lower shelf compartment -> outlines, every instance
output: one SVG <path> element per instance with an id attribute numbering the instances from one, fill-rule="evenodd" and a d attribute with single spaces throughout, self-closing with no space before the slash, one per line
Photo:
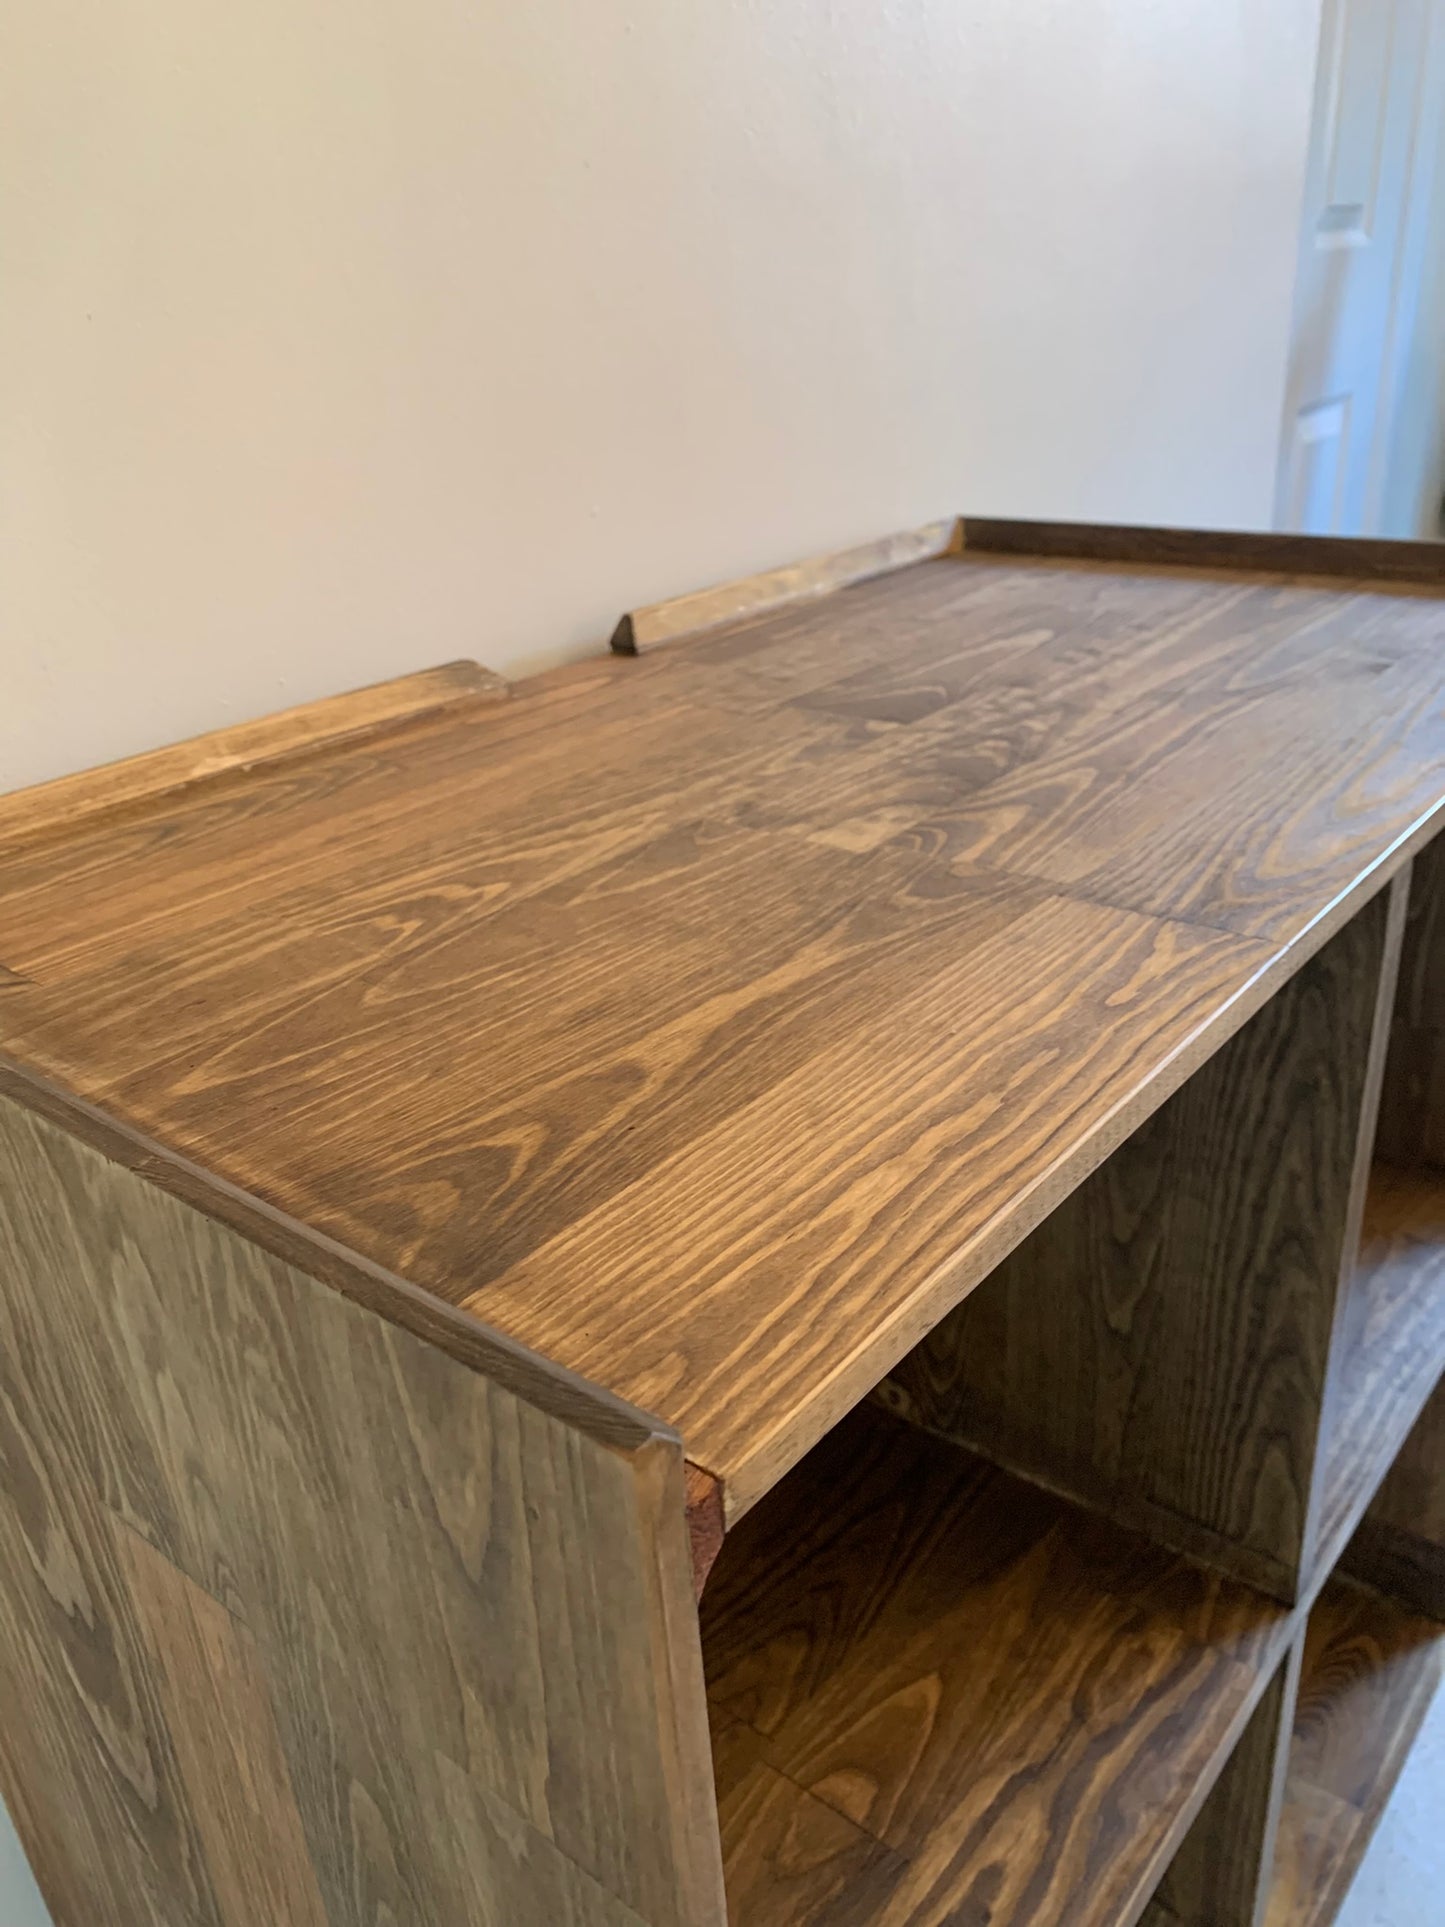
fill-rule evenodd
<path id="1" fill-rule="evenodd" d="M 1361 1586 L 1336 1578 L 1328 1583 L 1310 1616 L 1266 1927 L 1325 1927 L 1342 1901 L 1443 1674 L 1445 1627 L 1404 1612 Z"/>
<path id="2" fill-rule="evenodd" d="M 1148 1896 L 1283 1650 L 1288 1616 L 1282 1608 L 865 1405 L 838 1428 L 730 1534 L 703 1598 L 702 1620 L 730 1913 L 734 1927 L 936 1927 L 963 1921 L 1080 1927 L 1132 1918 Z"/>
<path id="3" fill-rule="evenodd" d="M 1331 1567 L 1445 1367 L 1445 1173 L 1376 1164 L 1372 1171 L 1356 1271 L 1347 1300 L 1342 1369 L 1332 1394 L 1326 1454 L 1319 1547 L 1320 1564 Z"/>

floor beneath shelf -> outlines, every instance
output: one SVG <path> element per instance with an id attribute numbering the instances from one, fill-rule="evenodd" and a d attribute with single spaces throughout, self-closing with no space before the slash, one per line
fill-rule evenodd
<path id="1" fill-rule="evenodd" d="M 1438 1693 L 1335 1923 L 1335 1927 L 1439 1927 L 1445 1883 L 1445 1831 L 1440 1822 L 1445 1810 L 1445 1693 Z"/>

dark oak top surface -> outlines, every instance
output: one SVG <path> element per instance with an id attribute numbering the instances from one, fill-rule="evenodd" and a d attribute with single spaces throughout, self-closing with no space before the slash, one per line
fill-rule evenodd
<path id="1" fill-rule="evenodd" d="M 972 553 L 936 561 L 632 658 L 587 663 L 266 768 L 232 774 L 0 848 L 0 1047 L 10 1057 L 283 1213 L 679 1427 L 691 1458 L 725 1480 L 730 1514 L 743 1510 L 1423 840 L 1445 798 L 1445 619 L 1433 593 L 1405 584 Z"/>

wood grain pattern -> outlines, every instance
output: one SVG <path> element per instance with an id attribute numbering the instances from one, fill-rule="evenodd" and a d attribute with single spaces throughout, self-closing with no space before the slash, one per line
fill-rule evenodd
<path id="1" fill-rule="evenodd" d="M 1293 1601 L 1309 1554 L 1310 1500 L 1338 1294 L 1353 1251 L 1356 1172 L 1367 1167 L 1377 1078 L 1403 914 L 1403 889 L 1391 886 L 1347 925 L 897 1368 L 880 1395 L 910 1421 L 957 1440 Z"/>
<path id="2" fill-rule="evenodd" d="M 830 1804 L 811 1795 L 766 1762 L 764 1742 L 752 1728 L 714 1710 L 714 1762 L 730 1921 L 737 1927 L 871 1927 L 905 1872 L 907 1863 Z"/>
<path id="3" fill-rule="evenodd" d="M 277 1855 L 303 1832 L 321 1911 L 333 1927 L 482 1916 L 533 1927 L 723 1922 L 679 1446 L 663 1436 L 628 1453 L 592 1440 L 252 1245 L 8 1099 L 0 1109 L 0 1548 L 1 1775 L 41 1881 L 62 1919 L 144 1927 L 233 1927 L 246 1847 L 267 1812 L 244 1819 L 230 1805 L 249 1777 L 268 1779 L 279 1743 L 298 1817 L 277 1834 Z"/>
<path id="4" fill-rule="evenodd" d="M 1364 1580 L 1410 1612 L 1445 1622 L 1445 1379 L 1441 1377 L 1376 1492 L 1341 1561 L 1344 1569 Z M 1403 1394 L 1408 1402 L 1413 1389 L 1407 1382 Z"/>
<path id="5" fill-rule="evenodd" d="M 1327 1571 L 1335 1564 L 1445 1371 L 1445 1182 L 1429 1170 L 1404 1171 L 1377 1164 L 1372 1174 L 1359 1257 L 1344 1323 L 1336 1342 L 1336 1364 L 1321 1460 L 1318 1571 Z M 1445 1453 L 1430 1467 L 1427 1455 L 1408 1484 L 1408 1504 L 1425 1501 L 1433 1483 L 1445 1473 Z M 1427 1515 L 1445 1524 L 1438 1496 Z"/>
<path id="6" fill-rule="evenodd" d="M 1445 839 L 1436 838 L 1412 864 L 1410 903 L 1377 1132 L 1378 1157 L 1348 1324 L 1344 1332 L 1337 1448 L 1329 1469 L 1328 1487 L 1338 1535 L 1345 1534 L 1369 1500 L 1343 1558 L 1344 1568 L 1366 1579 L 1406 1609 L 1445 1620 L 1445 1358 L 1445 1293 L 1441 1274 L 1445 1253 L 1445 1188 L 1438 1175 L 1445 1158 Z"/>
<path id="7" fill-rule="evenodd" d="M 1175 1854 L 1141 1921 L 1143 1927 L 1259 1927 L 1270 1893 L 1284 1796 L 1304 1639 L 1296 1638 L 1259 1702 L 1224 1769 Z"/>
<path id="8" fill-rule="evenodd" d="M 461 660 L 211 732 L 176 745 L 0 796 L 0 846 L 19 839 L 73 828 L 84 820 L 229 774 L 374 734 L 379 730 L 483 698 L 496 700 L 509 694 L 505 680 L 473 662 Z"/>
<path id="9" fill-rule="evenodd" d="M 1406 932 L 1377 1139 L 1377 1153 L 1384 1161 L 1400 1165 L 1421 1164 L 1445 1167 L 1445 837 L 1436 837 L 1413 863 L 1409 922 Z"/>
<path id="10" fill-rule="evenodd" d="M 1092 709 L 1052 739 L 1048 759 L 1020 765 L 950 813 L 947 824 L 919 828 L 946 844 L 952 865 L 989 864 L 1098 901 L 1286 943 L 1300 934 L 1334 901 L 1332 884 L 1350 850 L 1361 874 L 1378 847 L 1376 804 L 1386 796 L 1399 802 L 1402 818 L 1416 824 L 1437 807 L 1432 759 L 1440 750 L 1440 697 L 1405 665 L 1359 674 L 1370 695 L 1363 699 L 1353 674 L 1253 691 L 1248 700 L 1187 696 L 1163 707 L 1153 695 L 1102 716 Z M 1326 842 L 1299 837 L 1300 817 L 1316 815 L 1333 830 Z M 1297 755 L 1302 738 L 1312 753 Z M 1350 760 L 1338 760 L 1347 740 Z"/>
<path id="11" fill-rule="evenodd" d="M 328 1927 L 258 1651 L 246 1628 L 133 1531 L 117 1523 L 120 1563 L 147 1650 L 160 1706 L 205 1859 L 218 1912 L 226 1927 L 252 1927 L 258 1918 L 286 1922 L 288 1927 Z"/>
<path id="12" fill-rule="evenodd" d="M 610 641 L 614 652 L 628 656 L 724 625 L 773 611 L 781 606 L 830 594 L 861 582 L 957 551 L 961 545 L 959 520 L 950 517 L 862 544 L 628 612 L 620 620 Z"/>
<path id="13" fill-rule="evenodd" d="M 638 614 L 613 657 L 538 676 L 502 704 L 480 670 L 299 714 L 1 803 L 0 1114 L 0 1777 L 61 1922 L 216 1927 L 283 1912 L 302 1927 L 486 1919 L 502 1927 L 721 1927 L 726 1895 L 736 1927 L 1132 1926 L 1255 1927 L 1303 1619 L 1238 1580 L 1307 1596 L 1419 1418 L 1368 1516 L 1396 1547 L 1407 1514 L 1432 1559 L 1439 1445 L 1433 1236 L 1369 1213 L 1362 1263 L 1343 1292 L 1381 1080 L 1386 1125 L 1429 1155 L 1439 825 L 1445 817 L 1445 687 L 1439 558 L 1286 540 L 969 524 L 964 552 L 908 569 L 950 526 Z M 1295 1887 L 1328 1893 L 1369 1815 L 1335 1770 L 1364 1746 L 1335 1739 L 1294 1775 L 1315 1834 L 1286 1833 Z M 1330 1734 L 1359 1730 L 1390 1767 L 1422 1690 L 1379 1659 L 1395 1632 L 1356 1631 Z M 815 1441 L 943 1318 L 944 1329 L 898 1376 L 923 1416 L 1117 1517 L 1101 1518 L 867 1406 Z M 1413 907 L 1393 1036 L 1415 1083 L 1386 1068 L 1384 1045 L 1407 890 Z"/>
<path id="14" fill-rule="evenodd" d="M 1174 566 L 1277 571 L 1303 575 L 1341 575 L 1357 579 L 1433 585 L 1445 584 L 1445 558 L 1438 543 L 1389 539 L 1325 537 L 1285 532 L 1208 531 L 1140 526 L 1078 524 L 966 517 L 962 521 L 962 546 L 970 551 Z"/>
<path id="15" fill-rule="evenodd" d="M 628 1186 L 465 1301 L 467 1308 L 504 1331 L 526 1301 L 533 1343 L 606 1384 L 624 1347 L 637 1360 L 630 1393 L 643 1408 L 671 1413 L 698 1461 L 723 1472 L 730 1515 L 736 1517 L 834 1421 L 1114 1145 L 1127 1122 L 1139 1057 L 1165 1058 L 1170 1084 L 1195 1067 L 1200 1027 L 1234 961 L 1230 940 L 1078 903 L 1067 918 L 1047 904 L 969 947 L 922 992 L 903 992 L 888 1013 L 857 1028 Z M 1050 989 L 1050 964 L 1067 954 L 1076 979 L 1075 1002 L 1060 1008 Z M 747 1292 L 769 1307 L 762 1326 L 738 1316 Z M 688 1291 L 659 1298 L 660 1278 L 688 1279 Z M 816 1148 L 826 1135 L 836 1152 L 825 1167 Z M 610 1310 L 605 1326 L 593 1314 L 599 1296 Z M 972 1082 L 959 1085 L 959 1062 L 971 1064 Z M 867 1278 L 892 1285 L 868 1298 Z"/>
<path id="16" fill-rule="evenodd" d="M 350 1298 L 596 1441 L 624 1451 L 636 1451 L 658 1437 L 676 1438 L 667 1427 L 623 1401 L 484 1326 L 466 1314 L 205 1172 L 95 1109 L 0 1058 L 0 1098 L 12 1100 L 171 1196 L 196 1206 L 261 1249 L 336 1287 Z"/>
<path id="17" fill-rule="evenodd" d="M 498 1923 L 546 1923 L 548 1927 L 648 1927 L 640 1916 L 559 1849 L 546 1834 L 530 1824 L 478 1780 L 440 1753 L 435 1762 L 447 1819 L 467 1845 L 468 1871 L 436 1904 L 445 1908 L 439 1920 L 467 1922 L 482 1908 L 484 1919 Z"/>
<path id="18" fill-rule="evenodd" d="M 1058 560 L 965 551 L 652 652 L 583 665 L 373 738 L 130 808 L 8 852 L 0 871 L 5 963 L 4 1048 L 20 1066 L 143 1137 L 208 1206 L 291 1226 L 292 1257 L 349 1289 L 386 1290 L 387 1316 L 464 1339 L 439 1313 L 464 1304 L 510 1338 L 677 1426 L 738 1515 L 1428 841 L 1445 797 L 1445 666 L 1433 593 L 1357 576 Z"/>
<path id="19" fill-rule="evenodd" d="M 711 1701 L 745 1728 L 751 1756 L 789 1784 L 771 1790 L 785 1804 L 796 1787 L 907 1863 L 863 1913 L 831 1890 L 819 1921 L 938 1927 L 947 1922 L 1126 1923 L 1135 1918 L 1246 1724 L 1289 1640 L 1289 1617 L 1280 1607 L 1084 1514 L 866 1407 L 846 1421 L 729 1535 L 703 1603 L 703 1637 Z M 725 1854 L 756 1883 L 766 1875 L 732 1833 L 724 1810 Z M 847 1848 L 829 1863 L 844 1878 Z M 733 1895 L 734 1921 L 752 1920 Z"/>
<path id="20" fill-rule="evenodd" d="M 1274 1878 L 1265 1917 L 1266 1927 L 1327 1927 L 1352 1878 L 1441 1677 L 1445 1637 L 1433 1623 L 1409 1616 L 1363 1589 L 1336 1581 L 1324 1592 L 1310 1617 Z"/>

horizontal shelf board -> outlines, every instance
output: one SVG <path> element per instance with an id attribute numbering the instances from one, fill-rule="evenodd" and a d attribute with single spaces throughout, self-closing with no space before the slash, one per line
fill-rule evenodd
<path id="1" fill-rule="evenodd" d="M 713 1708 L 713 1756 L 720 1828 L 725 1845 L 730 1922 L 736 1927 L 871 1927 L 906 1873 L 906 1863 L 829 1803 L 810 1795 L 767 1763 L 759 1736 L 752 1729 Z"/>
<path id="2" fill-rule="evenodd" d="M 1372 1169 L 1357 1268 L 1347 1297 L 1342 1362 L 1328 1404 L 1317 1567 L 1331 1569 L 1445 1368 L 1445 1173 L 1378 1164 Z"/>
<path id="3" fill-rule="evenodd" d="M 1442 1676 L 1445 1627 L 1404 1612 L 1363 1587 L 1336 1578 L 1327 1583 L 1310 1616 L 1285 1797 L 1265 1927 L 1327 1927 L 1354 1874 Z"/>
<path id="4" fill-rule="evenodd" d="M 1297 552 L 1117 531 L 1105 562 L 977 553 L 929 562 L 630 660 L 608 657 L 518 683 L 511 695 L 90 821 L 0 858 L 0 996 L 6 1053 L 155 1144 L 150 1173 L 191 1160 L 189 1196 L 220 1183 L 672 1424 L 738 1517 L 1401 862 L 1445 808 L 1445 675 L 1438 596 L 1422 588 L 1220 566 Z M 400 1292 L 387 1308 L 415 1327 L 424 1315 Z"/>
<path id="5" fill-rule="evenodd" d="M 920 1927 L 955 1920 L 1119 1927 L 1137 1914 L 1225 1757 L 1288 1634 L 1285 1609 L 1034 1488 L 868 1405 L 851 1415 L 730 1534 L 703 1599 L 703 1645 L 716 1731 L 720 1809 L 733 1927 Z"/>

